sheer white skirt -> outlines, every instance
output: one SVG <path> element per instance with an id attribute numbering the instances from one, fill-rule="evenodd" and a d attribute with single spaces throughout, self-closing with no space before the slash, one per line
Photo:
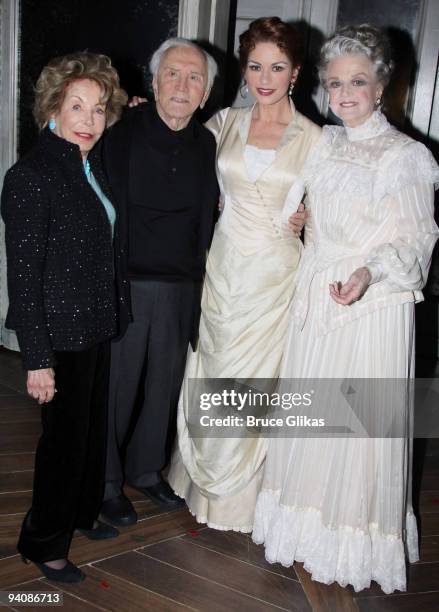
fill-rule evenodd
<path id="1" fill-rule="evenodd" d="M 351 584 L 356 591 L 369 587 L 372 579 L 378 582 L 385 593 L 406 589 L 405 552 L 411 562 L 418 560 L 417 527 L 411 504 L 411 449 L 410 430 L 405 438 L 308 438 L 270 439 L 262 488 L 258 497 L 253 534 L 254 542 L 265 544 L 267 560 L 289 566 L 295 561 L 302 562 L 314 579 L 329 584 L 335 581 L 344 586 Z M 414 372 L 414 304 L 404 304 L 381 309 L 323 336 L 315 335 L 315 320 L 310 316 L 302 332 L 290 328 L 282 371 L 283 378 L 411 378 Z"/>

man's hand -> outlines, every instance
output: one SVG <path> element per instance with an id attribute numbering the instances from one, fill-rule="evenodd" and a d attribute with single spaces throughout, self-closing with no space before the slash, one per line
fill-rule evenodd
<path id="1" fill-rule="evenodd" d="M 296 212 L 291 215 L 288 220 L 288 225 L 296 237 L 299 237 L 306 221 L 309 215 L 309 213 L 305 210 L 305 206 L 301 202 Z"/>
<path id="2" fill-rule="evenodd" d="M 336 282 L 330 284 L 329 289 L 330 295 L 335 302 L 344 305 L 349 305 L 358 300 L 363 296 L 371 281 L 371 273 L 367 267 L 361 267 L 353 272 L 346 283 Z"/>
<path id="3" fill-rule="evenodd" d="M 135 107 L 143 103 L 147 103 L 147 99 L 139 96 L 133 96 L 131 100 L 128 101 L 128 105 L 130 108 Z"/>
<path id="4" fill-rule="evenodd" d="M 44 368 L 46 369 L 32 370 L 28 371 L 27 380 L 27 391 L 30 396 L 37 400 L 39 404 L 49 402 L 53 399 L 55 391 L 55 376 L 53 368 Z"/>

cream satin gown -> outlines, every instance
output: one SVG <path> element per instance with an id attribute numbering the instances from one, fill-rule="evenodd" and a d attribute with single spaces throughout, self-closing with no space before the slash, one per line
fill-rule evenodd
<path id="1" fill-rule="evenodd" d="M 191 438 L 188 432 L 189 404 L 189 378 L 278 378 L 294 287 L 294 279 L 302 248 L 300 241 L 281 225 L 280 215 L 288 192 L 301 171 L 308 154 L 319 138 L 320 129 L 296 111 L 292 105 L 293 117 L 271 161 L 255 181 L 247 168 L 249 149 L 246 144 L 250 126 L 252 109 L 225 109 L 214 116 L 207 125 L 217 139 L 217 173 L 225 206 L 216 228 L 207 263 L 203 292 L 198 351 L 189 353 L 178 409 L 178 440 L 168 476 L 169 482 L 178 495 L 186 499 L 189 508 L 199 521 L 218 529 L 230 529 L 247 532 L 252 530 L 255 502 L 260 486 L 267 442 L 260 438 Z"/>

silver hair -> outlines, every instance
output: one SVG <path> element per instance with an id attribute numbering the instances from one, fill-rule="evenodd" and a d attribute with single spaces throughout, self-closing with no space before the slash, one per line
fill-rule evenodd
<path id="1" fill-rule="evenodd" d="M 320 53 L 319 70 L 319 75 L 322 85 L 325 86 L 327 66 L 335 57 L 349 53 L 366 55 L 372 63 L 378 80 L 384 87 L 388 84 L 393 68 L 393 63 L 391 56 L 390 44 L 388 38 L 382 30 L 368 24 L 364 24 L 357 26 L 346 26 L 336 31 L 323 45 Z"/>
<path id="2" fill-rule="evenodd" d="M 207 67 L 207 84 L 206 89 L 210 90 L 213 84 L 215 78 L 218 72 L 217 64 L 213 57 L 198 45 L 195 43 L 187 39 L 179 37 L 173 37 L 175 38 L 170 38 L 163 42 L 152 55 L 149 65 L 150 71 L 155 78 L 157 76 L 161 60 L 166 52 L 172 48 L 187 47 L 195 49 L 201 53 L 205 59 Z"/>

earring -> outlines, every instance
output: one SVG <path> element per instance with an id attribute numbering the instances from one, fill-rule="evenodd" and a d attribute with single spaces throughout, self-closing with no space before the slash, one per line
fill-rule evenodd
<path id="1" fill-rule="evenodd" d="M 375 108 L 376 110 L 380 109 L 382 101 L 381 98 L 381 96 L 379 96 L 376 100 L 375 104 Z"/>
<path id="2" fill-rule="evenodd" d="M 247 97 L 248 91 L 248 86 L 245 80 L 244 80 L 240 87 L 240 93 L 241 97 L 245 99 Z"/>
<path id="3" fill-rule="evenodd" d="M 288 91 L 288 95 L 291 96 L 293 92 L 295 84 L 295 82 L 293 81 L 291 81 L 289 87 Z"/>
<path id="4" fill-rule="evenodd" d="M 56 123 L 54 119 L 52 119 L 54 118 L 50 119 L 48 126 L 49 126 L 50 130 L 54 130 L 56 126 Z"/>

